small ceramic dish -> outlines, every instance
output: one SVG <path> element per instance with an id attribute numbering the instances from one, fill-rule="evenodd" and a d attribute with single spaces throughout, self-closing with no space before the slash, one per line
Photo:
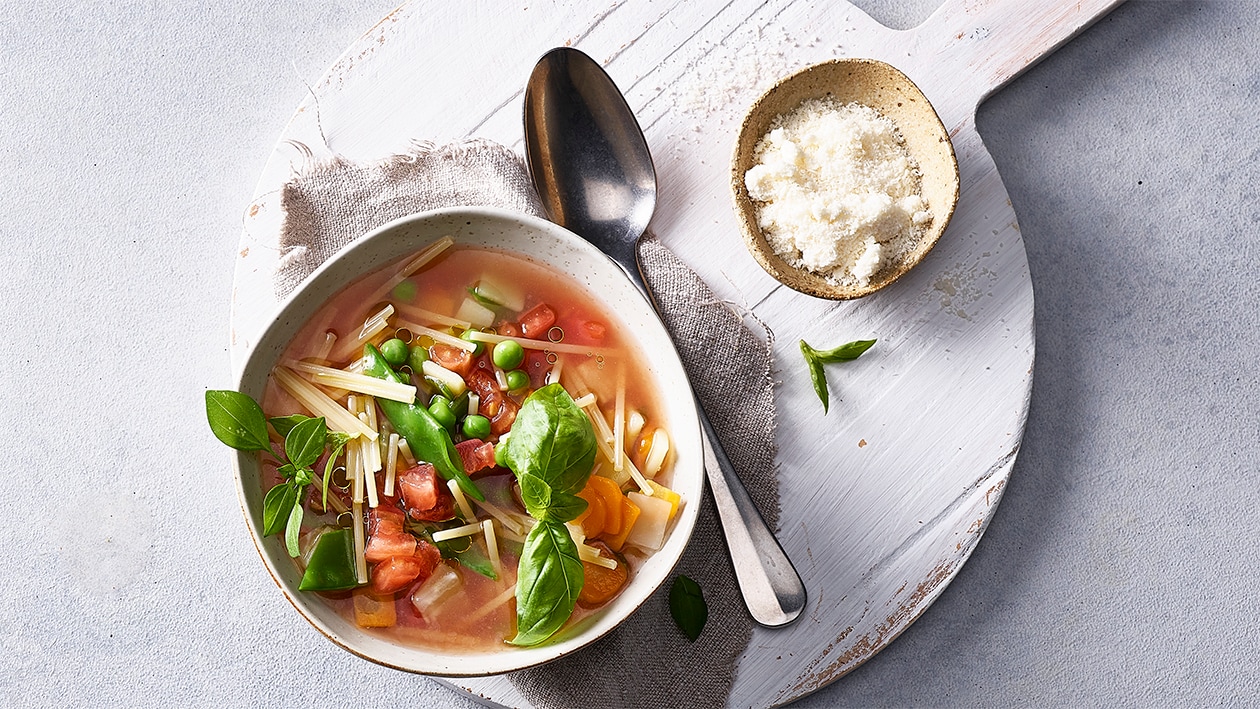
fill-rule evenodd
<path id="1" fill-rule="evenodd" d="M 811 66 L 778 82 L 754 103 L 742 122 L 732 160 L 731 186 L 743 236 L 752 255 L 771 276 L 795 290 L 821 298 L 841 300 L 866 296 L 892 283 L 921 261 L 943 234 L 951 218 L 959 196 L 959 175 L 956 157 L 947 130 L 922 92 L 900 71 L 884 62 L 868 59 L 840 59 Z M 755 148 L 778 116 L 792 112 L 805 100 L 830 96 L 842 104 L 855 103 L 870 106 L 897 125 L 910 156 L 918 163 L 922 177 L 922 192 L 934 219 L 914 250 L 875 273 L 866 286 L 839 286 L 816 273 L 791 265 L 773 251 L 758 225 L 756 202 L 749 197 L 745 184 L 745 173 L 756 164 Z"/>
<path id="2" fill-rule="evenodd" d="M 662 548 L 633 569 L 627 586 L 614 600 L 563 629 L 542 645 L 521 648 L 505 645 L 491 652 L 443 652 L 403 645 L 360 628 L 316 594 L 298 591 L 302 573 L 284 549 L 281 535 L 263 536 L 261 519 L 264 495 L 258 454 L 238 453 L 235 460 L 238 493 L 246 520 L 262 560 L 288 600 L 306 620 L 333 642 L 360 657 L 400 670 L 444 676 L 480 676 L 513 671 L 545 663 L 576 651 L 606 634 L 633 612 L 665 581 L 683 552 L 696 521 L 704 484 L 699 424 L 689 382 L 664 327 L 647 302 L 615 264 L 586 241 L 551 222 L 495 209 L 455 208 L 410 216 L 387 224 L 356 240 L 317 269 L 283 304 L 244 362 L 236 389 L 261 401 L 268 376 L 291 340 L 322 305 L 355 279 L 416 251 L 443 236 L 451 236 L 456 244 L 501 249 L 566 273 L 594 299 L 604 313 L 615 313 L 642 353 L 653 353 L 645 368 L 658 393 L 658 402 L 670 429 L 674 459 L 672 485 L 685 501 Z"/>

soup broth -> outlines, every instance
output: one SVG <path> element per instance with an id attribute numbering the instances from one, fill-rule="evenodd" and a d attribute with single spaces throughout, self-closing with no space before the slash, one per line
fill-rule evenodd
<path id="1" fill-rule="evenodd" d="M 451 244 L 447 239 L 356 280 L 319 308 L 288 346 L 268 382 L 262 406 L 268 417 L 324 417 L 329 430 L 350 437 L 341 451 L 330 444 L 304 497 L 297 562 L 307 584 L 329 548 L 351 538 L 355 580 L 350 588 L 314 591 L 346 618 L 391 640 L 448 651 L 478 652 L 543 641 L 555 619 L 538 620 L 530 592 L 553 579 L 539 578 L 529 537 L 541 524 L 528 513 L 541 497 L 522 487 L 522 475 L 539 477 L 529 445 L 544 432 L 546 452 L 569 441 L 566 425 L 584 429 L 596 448 L 589 469 L 547 473 L 553 502 L 565 491 L 582 502 L 549 511 L 571 538 L 583 572 L 581 589 L 559 589 L 576 603 L 562 623 L 571 625 L 617 596 L 642 561 L 665 543 L 683 502 L 670 488 L 673 458 L 663 408 L 652 388 L 652 369 L 619 319 L 567 275 L 513 253 Z M 264 489 L 283 485 L 293 472 L 263 458 Z M 443 465 L 443 450 L 457 452 L 459 472 Z M 552 429 L 537 423 L 544 414 L 563 417 Z M 272 447 L 284 450 L 284 436 L 273 430 Z M 515 424 L 530 430 L 510 444 Z M 398 391 L 414 386 L 412 402 Z"/>

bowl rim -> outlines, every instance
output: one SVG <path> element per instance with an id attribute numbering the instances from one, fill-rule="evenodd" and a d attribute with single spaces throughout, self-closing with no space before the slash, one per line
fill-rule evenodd
<path id="1" fill-rule="evenodd" d="M 908 76 L 891 64 L 877 59 L 862 57 L 832 59 L 807 66 L 778 80 L 751 104 L 740 123 L 730 161 L 730 181 L 735 211 L 744 242 L 756 262 L 775 280 L 801 293 L 829 300 L 849 300 L 863 297 L 880 290 L 898 280 L 922 261 L 932 250 L 946 231 L 959 202 L 961 180 L 957 156 L 947 129 L 935 108 L 922 91 Z M 768 108 L 768 102 L 788 85 L 816 72 L 832 71 L 844 65 L 862 65 L 891 73 L 927 107 L 927 113 L 935 119 L 931 124 L 932 130 L 946 147 L 952 169 L 950 180 L 952 191 L 943 215 L 934 215 L 933 224 L 916 250 L 909 255 L 901 269 L 884 273 L 882 277 L 874 279 L 866 286 L 846 287 L 833 284 L 817 273 L 791 265 L 772 249 L 756 221 L 756 203 L 748 194 L 740 164 L 742 155 L 741 145 L 755 118 L 760 118 Z M 829 95 L 825 92 L 814 97 Z"/>
<path id="2" fill-rule="evenodd" d="M 416 245 L 372 262 L 372 266 L 339 275 L 340 264 L 358 252 L 371 250 L 394 232 L 430 222 L 477 221 L 528 228 L 608 270 L 598 275 L 602 281 L 611 278 L 618 296 L 640 318 L 637 326 L 630 323 L 626 314 L 601 299 L 601 309 L 619 319 L 638 350 L 646 357 L 646 340 L 671 343 L 667 352 L 654 350 L 650 362 L 663 368 L 652 379 L 671 382 L 669 387 L 658 387 L 675 446 L 682 441 L 693 453 L 676 459 L 673 484 L 677 487 L 680 473 L 691 482 L 694 494 L 681 509 L 661 549 L 650 555 L 614 602 L 618 613 L 599 612 L 582 620 L 561 639 L 526 648 L 509 648 L 480 653 L 441 653 L 392 641 L 365 632 L 348 622 L 360 638 L 350 639 L 304 607 L 309 600 L 287 582 L 268 550 L 245 490 L 245 470 L 260 467 L 256 452 L 234 451 L 233 470 L 238 500 L 252 543 L 273 581 L 300 616 L 334 644 L 363 659 L 401 671 L 440 677 L 483 677 L 539 666 L 577 652 L 614 630 L 661 588 L 679 563 L 695 529 L 705 488 L 699 421 L 689 380 L 664 323 L 616 263 L 580 236 L 551 221 L 495 207 L 449 207 L 412 214 L 389 221 L 346 244 L 313 271 L 281 302 L 249 349 L 235 378 L 236 390 L 246 393 L 255 377 L 264 382 L 278 355 L 314 312 L 349 283 L 417 249 Z M 368 645 L 385 645 L 409 656 L 431 656 L 462 664 L 485 664 L 484 668 L 465 670 L 450 666 L 431 666 L 381 657 L 363 644 L 366 637 Z M 565 274 L 582 292 L 600 298 L 566 269 L 543 258 L 508 247 L 496 247 Z M 291 330 L 276 352 L 274 342 L 286 328 Z M 294 312 L 308 311 L 295 322 L 284 322 Z M 323 288 L 330 289 L 324 297 L 309 295 Z M 652 561 L 652 575 L 644 577 L 643 571 Z M 326 607 L 326 612 L 339 616 L 336 610 Z M 502 658 L 521 658 L 513 663 Z"/>

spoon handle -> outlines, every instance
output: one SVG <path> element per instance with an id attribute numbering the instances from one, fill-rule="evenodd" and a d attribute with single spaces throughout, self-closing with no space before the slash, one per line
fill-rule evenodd
<path id="1" fill-rule="evenodd" d="M 701 423 L 704 465 L 740 590 L 750 614 L 757 623 L 767 627 L 778 627 L 788 624 L 798 617 L 806 605 L 807 595 L 803 582 L 790 560 L 760 515 L 747 491 L 738 477 L 700 403 L 697 398 L 697 412 Z M 633 245 L 628 249 L 616 250 L 608 255 L 623 268 L 629 278 L 660 314 L 659 304 L 646 284 Z"/>
<path id="2" fill-rule="evenodd" d="M 757 623 L 769 627 L 783 626 L 795 620 L 805 607 L 807 596 L 803 582 L 784 551 L 761 517 L 723 450 L 702 406 L 696 403 L 703 431 L 704 464 L 740 589 L 750 614 Z"/>

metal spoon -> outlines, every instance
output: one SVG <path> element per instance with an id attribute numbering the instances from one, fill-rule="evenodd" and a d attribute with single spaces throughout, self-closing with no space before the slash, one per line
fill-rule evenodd
<path id="1" fill-rule="evenodd" d="M 617 87 L 597 63 L 575 48 L 557 48 L 543 55 L 533 71 L 524 97 L 524 124 L 527 160 L 535 186 L 551 219 L 587 239 L 620 265 L 634 284 L 653 302 L 638 265 L 636 244 L 649 223 L 656 205 L 656 177 L 649 150 L 635 117 Z M 787 624 L 799 616 L 806 604 L 806 591 L 798 573 L 758 513 L 727 458 L 702 408 L 697 402 L 704 440 L 704 463 L 738 581 L 751 617 L 762 625 L 773 627 Z"/>

